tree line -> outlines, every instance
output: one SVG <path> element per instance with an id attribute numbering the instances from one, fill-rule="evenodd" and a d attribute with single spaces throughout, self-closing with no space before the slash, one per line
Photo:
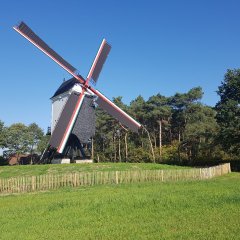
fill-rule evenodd
<path id="1" fill-rule="evenodd" d="M 21 154 L 27 154 L 31 155 L 38 154 L 40 155 L 44 150 L 47 145 L 49 138 L 49 136 L 44 135 L 44 131 L 35 123 L 29 124 L 27 127 L 25 124 L 21 123 L 15 123 L 8 127 L 4 126 L 4 122 L 0 121 L 0 148 L 4 149 L 4 158 L 7 159 L 12 155 L 16 155 L 17 159 L 17 162 Z"/>
<path id="2" fill-rule="evenodd" d="M 196 87 L 191 89 L 185 93 L 178 93 L 169 97 L 164 96 L 159 93 L 150 97 L 147 101 L 141 96 L 139 96 L 127 105 L 122 102 L 122 97 L 113 98 L 113 102 L 142 124 L 143 127 L 138 134 L 131 132 L 110 116 L 99 108 L 96 108 L 96 134 L 92 140 L 93 150 L 93 156 L 96 161 L 129 162 L 169 162 L 193 164 L 197 162 L 203 162 L 211 160 L 222 160 L 239 159 L 240 155 L 240 69 L 227 70 L 227 71 L 221 84 L 218 88 L 217 93 L 220 98 L 215 107 L 208 106 L 202 103 L 203 91 L 201 87 Z M 27 126 L 21 123 L 17 123 L 7 127 L 0 120 L 0 147 L 6 149 L 6 153 L 11 154 L 34 153 L 41 154 L 47 145 L 49 138 L 37 124 L 33 123 Z"/>
<path id="3" fill-rule="evenodd" d="M 222 82 L 217 91 L 220 98 L 215 107 L 208 106 L 202 103 L 203 92 L 201 87 L 196 87 L 191 89 L 185 93 L 178 93 L 169 97 L 164 96 L 159 93 L 150 97 L 145 101 L 143 97 L 139 96 L 127 105 L 122 102 L 122 97 L 113 98 L 114 103 L 120 107 L 132 116 L 143 125 L 141 132 L 137 134 L 131 132 L 97 107 L 97 127 L 96 135 L 94 139 L 95 147 L 95 158 L 101 160 L 119 162 L 124 161 L 143 162 L 173 162 L 193 164 L 197 162 L 205 162 L 211 160 L 222 160 L 239 159 L 240 155 L 240 69 L 227 70 Z"/>

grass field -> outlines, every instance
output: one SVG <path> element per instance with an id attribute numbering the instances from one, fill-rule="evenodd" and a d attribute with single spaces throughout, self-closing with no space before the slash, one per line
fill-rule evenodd
<path id="1" fill-rule="evenodd" d="M 150 183 L 115 185 L 110 185 L 59 190 L 50 192 L 30 194 L 15 195 L 0 197 L 0 239 L 116 239 L 240 239 L 240 223 L 239 219 L 240 213 L 240 173 L 234 173 L 206 181 L 163 183 Z"/>
<path id="2" fill-rule="evenodd" d="M 18 176 L 33 176 L 45 174 L 64 173 L 77 172 L 82 171 L 86 172 L 97 171 L 110 171 L 129 170 L 133 170 L 144 169 L 148 170 L 157 169 L 182 169 L 183 167 L 178 166 L 174 166 L 163 164 L 141 163 L 96 163 L 92 164 L 56 164 L 34 165 L 28 165 L 6 166 L 0 166 L 0 178 L 6 178 Z"/>

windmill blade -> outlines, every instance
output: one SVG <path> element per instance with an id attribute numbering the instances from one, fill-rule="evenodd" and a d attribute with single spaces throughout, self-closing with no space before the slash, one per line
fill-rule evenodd
<path id="1" fill-rule="evenodd" d="M 130 129 L 135 132 L 139 132 L 138 131 L 141 126 L 141 124 L 136 121 L 125 112 L 117 106 L 111 101 L 107 98 L 101 93 L 99 91 L 91 89 L 94 91 L 94 92 L 98 97 L 96 101 L 97 104 L 109 114 L 119 121 L 121 123 Z"/>
<path id="2" fill-rule="evenodd" d="M 111 47 L 104 38 L 101 44 L 97 54 L 91 67 L 87 77 L 87 81 L 92 80 L 94 81 L 92 82 L 96 84 L 97 81 L 100 73 L 106 60 L 109 53 L 111 49 Z"/>
<path id="3" fill-rule="evenodd" d="M 70 95 L 64 107 L 57 123 L 52 134 L 50 141 L 50 146 L 58 150 L 57 151 L 58 153 L 62 153 L 64 149 L 70 134 L 72 130 L 83 101 L 85 94 L 85 89 L 82 89 L 82 91 L 79 96 L 79 94 L 75 92 L 74 92 Z"/>
<path id="4" fill-rule="evenodd" d="M 28 40 L 34 45 L 48 56 L 54 61 L 58 64 L 68 72 L 82 83 L 86 82 L 85 81 L 84 78 L 77 74 L 76 72 L 76 68 L 75 68 L 69 63 L 65 60 L 57 53 L 51 48 L 39 37 L 23 22 L 20 23 L 20 24 L 12 28 Z"/>

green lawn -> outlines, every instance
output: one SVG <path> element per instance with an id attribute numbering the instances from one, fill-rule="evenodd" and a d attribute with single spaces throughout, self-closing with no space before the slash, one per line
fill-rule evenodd
<path id="1" fill-rule="evenodd" d="M 91 171 L 111 171 L 128 170 L 147 169 L 151 170 L 152 169 L 182 169 L 183 167 L 167 165 L 165 164 L 140 163 L 139 163 L 95 163 L 91 164 L 57 164 L 35 165 L 28 165 L 6 166 L 0 166 L 0 178 L 6 178 L 18 176 L 34 176 L 43 174 L 54 173 L 64 173 L 80 171 L 90 172 Z"/>
<path id="2" fill-rule="evenodd" d="M 115 185 L 110 185 L 65 189 L 51 192 L 4 196 L 0 197 L 0 239 L 71 239 L 195 239 L 240 239 L 240 173 L 234 173 L 206 181 L 159 183 L 150 183 Z"/>

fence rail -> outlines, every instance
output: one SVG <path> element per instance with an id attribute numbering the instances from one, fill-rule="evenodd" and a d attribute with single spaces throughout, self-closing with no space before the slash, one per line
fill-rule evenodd
<path id="1" fill-rule="evenodd" d="M 42 191 L 56 189 L 63 187 L 70 187 L 87 186 L 105 184 L 119 184 L 123 183 L 144 182 L 154 181 L 161 182 L 173 181 L 196 180 L 209 179 L 214 177 L 223 175 L 231 172 L 230 166 L 229 162 L 221 165 L 207 168 L 179 169 L 181 170 L 141 170 L 119 171 L 110 171 L 88 172 L 78 172 L 63 174 L 48 174 L 46 175 L 32 176 L 14 177 L 6 179 L 0 177 L 0 194 L 18 193 L 29 192 Z"/>

